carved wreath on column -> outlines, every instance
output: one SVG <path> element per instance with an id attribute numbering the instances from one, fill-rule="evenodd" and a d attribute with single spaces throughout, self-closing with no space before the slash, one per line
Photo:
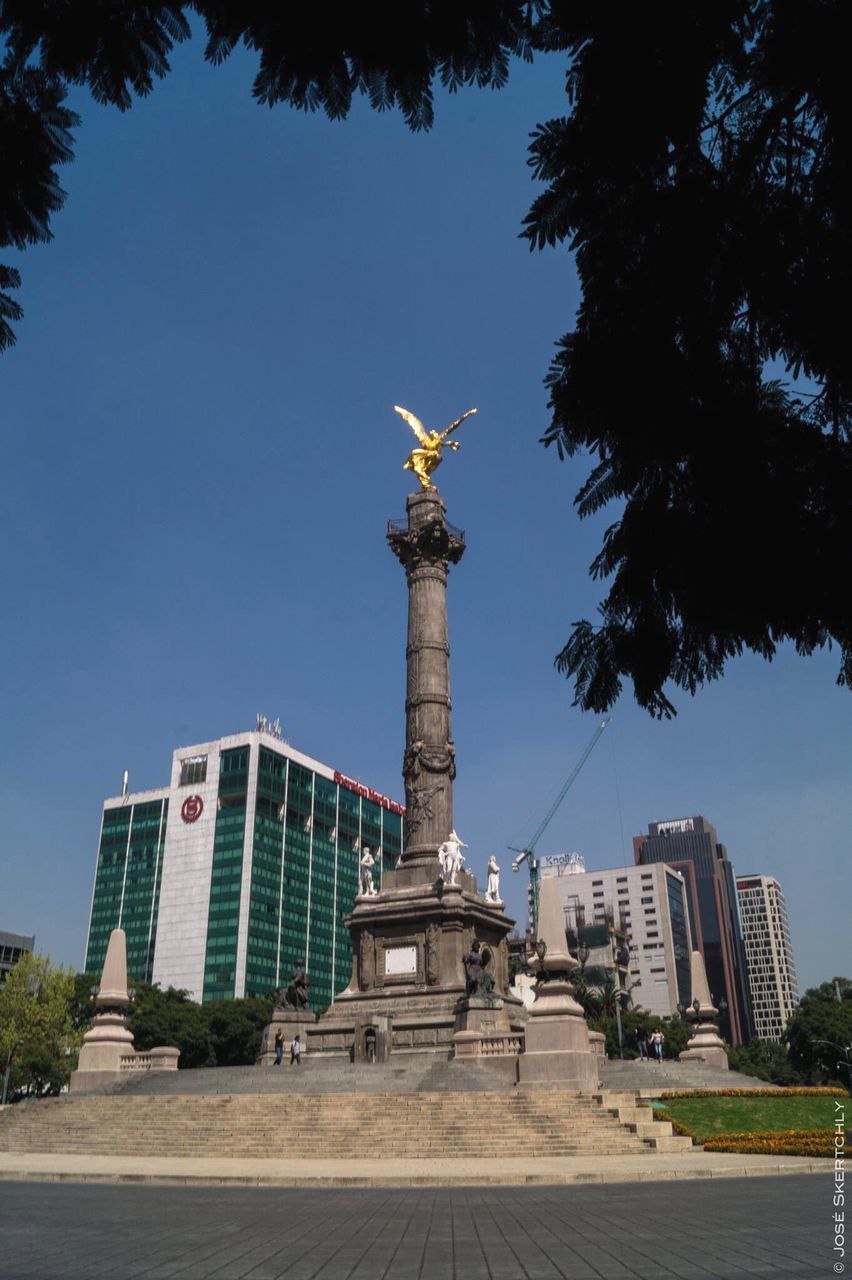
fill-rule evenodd
<path id="1" fill-rule="evenodd" d="M 448 743 L 444 746 L 425 746 L 421 740 L 416 740 L 405 750 L 402 773 L 406 780 L 413 780 L 422 769 L 432 773 L 448 773 L 451 780 L 456 777 L 455 748 L 454 743 Z"/>

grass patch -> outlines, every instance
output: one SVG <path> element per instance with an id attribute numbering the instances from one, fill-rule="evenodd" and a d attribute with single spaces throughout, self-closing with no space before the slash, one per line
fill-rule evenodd
<path id="1" fill-rule="evenodd" d="M 667 1117 L 674 1121 L 699 1142 L 718 1134 L 768 1133 L 795 1130 L 830 1130 L 834 1124 L 837 1112 L 832 1097 L 781 1097 L 731 1097 L 677 1098 L 668 1099 L 665 1104 Z"/>

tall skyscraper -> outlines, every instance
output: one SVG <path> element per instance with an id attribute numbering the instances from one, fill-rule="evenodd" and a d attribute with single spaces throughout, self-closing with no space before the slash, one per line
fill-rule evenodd
<path id="1" fill-rule="evenodd" d="M 208 1001 L 268 993 L 288 981 L 296 964 L 304 964 L 311 979 L 311 1006 L 321 1009 L 351 978 L 351 939 L 342 921 L 355 904 L 361 848 L 379 851 L 373 878 L 380 883 L 382 866 L 393 867 L 402 849 L 403 808 L 393 800 L 299 752 L 266 728 L 174 751 L 170 787 L 105 800 L 85 960 L 87 973 L 100 974 L 111 929 L 122 926 L 127 935 L 128 969 L 133 978 L 186 989 L 194 999 Z"/>
<path id="2" fill-rule="evenodd" d="M 762 1039 L 780 1040 L 799 999 L 798 987 L 785 900 L 780 884 L 773 877 L 760 875 L 736 877 L 756 1036 Z"/>
<path id="3" fill-rule="evenodd" d="M 724 999 L 727 1007 L 721 1010 L 720 1027 L 723 1037 L 734 1045 L 746 1043 L 752 1038 L 753 1030 L 745 955 L 740 924 L 734 872 L 724 845 L 719 842 L 716 830 L 702 815 L 649 824 L 648 834 L 633 837 L 636 864 L 645 866 L 663 862 L 680 872 L 685 880 L 694 945 L 703 954 L 710 989 L 716 1003 Z"/>
<path id="4" fill-rule="evenodd" d="M 556 858 L 542 860 L 541 878 L 557 878 L 570 937 L 593 952 L 587 967 L 608 963 L 604 951 L 611 951 L 609 926 L 626 937 L 627 953 L 622 973 L 623 985 L 630 987 L 633 1003 L 662 1018 L 676 1015 L 678 1004 L 688 1005 L 691 999 L 690 974 L 690 931 L 684 879 L 677 871 L 662 865 L 647 867 L 624 867 L 601 871 L 576 871 L 576 865 Z"/>

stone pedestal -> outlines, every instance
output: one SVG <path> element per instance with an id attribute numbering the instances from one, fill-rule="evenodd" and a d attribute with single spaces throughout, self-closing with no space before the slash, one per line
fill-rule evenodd
<path id="1" fill-rule="evenodd" d="M 588 1030 L 582 1008 L 574 999 L 568 981 L 556 977 L 537 988 L 536 1000 L 530 1011 L 526 1026 L 525 1051 L 519 1061 L 519 1083 L 522 1088 L 537 1087 L 554 1087 L 585 1092 L 593 1092 L 599 1085 L 598 1058 L 591 1048 Z"/>
<path id="2" fill-rule="evenodd" d="M 257 1065 L 270 1066 L 275 1063 L 275 1038 L 277 1030 L 281 1028 L 284 1039 L 285 1061 L 289 1053 L 292 1040 L 298 1035 L 301 1042 L 303 1055 L 309 1051 L 308 1033 L 317 1022 L 317 1014 L 309 1009 L 293 1010 L 276 1007 L 272 1014 L 272 1019 L 263 1032 Z"/>
<path id="3" fill-rule="evenodd" d="M 691 1008 L 688 1015 L 693 1024 L 693 1030 L 686 1049 L 679 1056 L 679 1061 L 702 1063 L 727 1070 L 729 1066 L 727 1054 L 717 1026 L 718 1012 L 713 1005 L 709 990 L 703 958 L 700 952 L 693 950 L 691 958 L 692 1000 L 698 1003 L 698 1009 Z"/>
<path id="4" fill-rule="evenodd" d="M 522 1088 L 556 1087 L 590 1093 L 599 1086 L 598 1057 L 592 1050 L 584 1012 L 573 996 L 569 975 L 580 966 L 567 950 L 565 919 L 555 880 L 546 880 L 541 884 L 539 908 L 539 935 L 546 948 L 537 963 L 541 977 L 536 987 L 536 999 L 529 1013 L 526 1025 L 525 1050 L 519 1061 L 519 1083 Z"/>
<path id="5" fill-rule="evenodd" d="M 122 1060 L 135 1056 L 133 1037 L 127 1026 L 124 1013 L 116 1010 L 96 1014 L 91 1030 L 86 1034 L 79 1056 L 77 1069 L 70 1075 L 69 1092 L 87 1092 L 118 1081 L 122 1068 Z"/>
<path id="6" fill-rule="evenodd" d="M 487 1068 L 498 1071 L 513 1083 L 517 1081 L 517 1064 L 523 1041 L 519 1028 L 517 1011 L 513 1009 L 515 1027 L 513 1028 L 504 999 L 466 996 L 459 1002 L 456 1012 L 456 1030 L 453 1036 L 453 1060 L 461 1064 Z"/>
<path id="7" fill-rule="evenodd" d="M 456 1033 L 474 1031 L 482 1037 L 504 1035 L 510 1031 L 509 1019 L 503 999 L 498 997 L 490 999 L 466 995 L 458 1004 L 456 1014 Z"/>
<path id="8" fill-rule="evenodd" d="M 590 1047 L 592 1052 L 599 1060 L 606 1060 L 606 1038 L 604 1034 L 596 1031 L 588 1031 Z"/>

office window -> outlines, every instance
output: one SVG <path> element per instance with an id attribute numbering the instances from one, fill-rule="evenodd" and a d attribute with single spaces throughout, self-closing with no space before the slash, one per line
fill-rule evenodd
<path id="1" fill-rule="evenodd" d="M 189 757 L 181 761 L 179 786 L 193 785 L 205 782 L 207 774 L 207 762 L 208 756 Z"/>

